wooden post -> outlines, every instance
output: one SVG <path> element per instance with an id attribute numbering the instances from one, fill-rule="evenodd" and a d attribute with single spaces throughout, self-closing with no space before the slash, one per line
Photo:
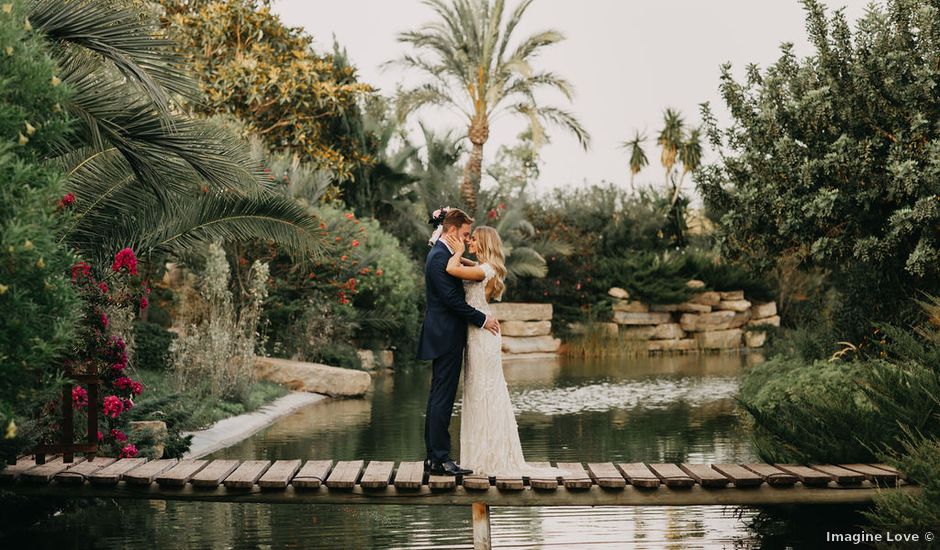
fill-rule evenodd
<path id="1" fill-rule="evenodd" d="M 473 532 L 474 550 L 491 550 L 491 541 L 489 511 L 489 506 L 482 502 L 472 502 L 472 520 Z"/>
<path id="2" fill-rule="evenodd" d="M 62 427 L 63 435 L 63 445 L 74 445 L 74 432 L 72 402 L 72 384 L 69 383 L 64 386 L 62 391 L 63 421 Z M 74 453 L 70 447 L 63 450 L 63 462 L 70 463 L 74 461 Z"/>

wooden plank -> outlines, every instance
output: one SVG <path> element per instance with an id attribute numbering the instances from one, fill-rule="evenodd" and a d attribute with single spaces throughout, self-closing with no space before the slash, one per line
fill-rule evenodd
<path id="1" fill-rule="evenodd" d="M 648 466 L 662 481 L 667 487 L 690 487 L 695 485 L 695 480 L 690 477 L 675 464 L 667 464 L 659 463 L 657 464 L 649 464 Z"/>
<path id="2" fill-rule="evenodd" d="M 451 491 L 455 489 L 457 485 L 457 476 L 447 475 L 429 475 L 428 480 L 428 487 L 433 491 Z"/>
<path id="3" fill-rule="evenodd" d="M 896 473 L 892 473 L 882 469 L 865 464 L 854 463 L 852 464 L 840 464 L 841 467 L 863 474 L 870 481 L 880 486 L 891 487 L 897 484 L 898 477 Z"/>
<path id="4" fill-rule="evenodd" d="M 621 475 L 633 486 L 643 488 L 658 488 L 661 484 L 660 478 L 654 473 L 643 463 L 617 463 L 616 466 Z"/>
<path id="5" fill-rule="evenodd" d="M 562 476 L 562 483 L 567 490 L 583 490 L 590 489 L 593 483 L 592 480 L 585 470 L 581 463 L 557 463 L 557 467 L 571 472 L 571 475 L 566 476 Z"/>
<path id="6" fill-rule="evenodd" d="M 394 467 L 394 462 L 388 461 L 370 461 L 359 483 L 364 489 L 384 489 L 390 484 Z"/>
<path id="7" fill-rule="evenodd" d="M 740 488 L 760 486 L 763 482 L 763 477 L 737 464 L 713 464 L 712 468 L 729 478 L 736 487 Z"/>
<path id="8" fill-rule="evenodd" d="M 172 468 L 178 463 L 178 459 L 174 458 L 170 459 L 160 459 L 151 461 L 141 465 L 125 473 L 122 478 L 125 482 L 135 485 L 148 485 L 152 483 L 157 476 Z"/>
<path id="9" fill-rule="evenodd" d="M 872 463 L 868 465 L 888 472 L 893 473 L 898 476 L 899 479 L 906 479 L 905 474 L 899 471 L 893 467 L 889 465 L 882 463 Z"/>
<path id="10" fill-rule="evenodd" d="M 286 489 L 294 475 L 300 470 L 302 463 L 302 459 L 294 459 L 290 460 L 276 460 L 261 477 L 257 482 L 258 486 L 262 489 L 274 490 L 279 489 L 281 490 Z"/>
<path id="11" fill-rule="evenodd" d="M 251 489 L 271 465 L 271 461 L 265 460 L 248 460 L 241 463 L 236 470 L 226 477 L 223 483 L 227 489 Z"/>
<path id="12" fill-rule="evenodd" d="M 412 461 L 410 462 L 401 462 L 399 465 L 394 477 L 394 485 L 397 489 L 406 490 L 415 490 L 420 489 L 423 483 L 424 473 L 423 466 L 423 462 Z"/>
<path id="13" fill-rule="evenodd" d="M 521 476 L 517 477 L 501 477 L 497 476 L 495 482 L 495 484 L 498 490 L 503 491 L 519 491 L 524 490 L 525 486 L 523 478 Z"/>
<path id="14" fill-rule="evenodd" d="M 97 457 L 92 461 L 85 461 L 78 465 L 63 472 L 58 473 L 54 478 L 57 483 L 64 485 L 79 485 L 83 483 L 89 475 L 115 462 L 117 458 L 101 457 Z"/>
<path id="15" fill-rule="evenodd" d="M 475 473 L 462 477 L 462 485 L 465 489 L 472 490 L 488 490 L 491 485 L 490 479 L 488 475 Z"/>
<path id="16" fill-rule="evenodd" d="M 816 470 L 829 475 L 833 477 L 839 485 L 857 485 L 866 479 L 863 474 L 834 465 L 828 464 L 810 464 L 809 466 Z"/>
<path id="17" fill-rule="evenodd" d="M 335 467 L 325 482 L 326 486 L 331 489 L 351 489 L 355 487 L 364 466 L 364 460 L 356 460 L 352 461 L 338 461 Z"/>
<path id="18" fill-rule="evenodd" d="M 557 489 L 558 485 L 558 478 L 540 477 L 531 477 L 529 480 L 529 485 L 534 489 L 544 491 L 553 491 Z M 548 462 L 532 462 L 531 465 L 538 468 L 552 468 L 551 464 Z"/>
<path id="19" fill-rule="evenodd" d="M 127 458 L 119 459 L 113 463 L 87 476 L 88 481 L 96 485 L 113 485 L 117 484 L 125 473 L 146 463 L 149 460 L 143 456 L 138 458 Z"/>
<path id="20" fill-rule="evenodd" d="M 299 489 L 318 489 L 329 474 L 333 467 L 333 460 L 311 460 L 306 462 L 300 470 L 291 481 L 292 486 Z"/>
<path id="21" fill-rule="evenodd" d="M 217 487 L 233 472 L 237 469 L 241 462 L 240 460 L 228 459 L 226 460 L 213 460 L 193 476 L 190 480 L 191 486 L 203 488 Z"/>
<path id="22" fill-rule="evenodd" d="M 794 464 L 773 464 L 778 468 L 794 475 L 805 485 L 810 486 L 825 486 L 834 479 L 831 475 L 815 470 L 806 466 Z"/>
<path id="23" fill-rule="evenodd" d="M 59 457 L 42 465 L 37 465 L 22 472 L 19 478 L 23 481 L 38 483 L 49 483 L 57 474 L 80 464 L 85 461 L 85 457 L 75 457 L 73 462 L 69 463 L 65 463 L 62 457 Z"/>
<path id="24" fill-rule="evenodd" d="M 797 476 L 784 471 L 769 464 L 758 463 L 752 464 L 742 464 L 741 466 L 748 470 L 753 472 L 760 476 L 767 484 L 780 487 L 785 486 L 793 486 L 798 480 Z"/>
<path id="25" fill-rule="evenodd" d="M 623 489 L 626 485 L 626 481 L 614 464 L 610 463 L 588 463 L 588 469 L 590 476 L 595 483 L 602 488 L 617 489 Z"/>
<path id="26" fill-rule="evenodd" d="M 7 482 L 15 481 L 25 471 L 36 466 L 35 455 L 27 455 L 18 457 L 16 463 L 11 465 L 6 465 L 2 471 L 0 471 L 0 481 Z M 51 460 L 59 456 L 58 454 L 47 458 Z"/>
<path id="27" fill-rule="evenodd" d="M 180 461 L 175 465 L 155 478 L 156 483 L 162 487 L 181 487 L 186 485 L 193 477 L 197 473 L 205 467 L 209 462 L 208 460 L 201 460 L 185 459 Z"/>
<path id="28" fill-rule="evenodd" d="M 731 480 L 725 476 L 705 464 L 701 464 L 681 463 L 680 468 L 702 486 L 712 488 L 722 488 L 727 486 Z"/>

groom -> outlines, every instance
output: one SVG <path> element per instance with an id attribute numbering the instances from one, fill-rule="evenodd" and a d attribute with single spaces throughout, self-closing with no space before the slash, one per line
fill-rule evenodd
<path id="1" fill-rule="evenodd" d="M 446 272 L 446 266 L 453 253 L 443 237 L 454 236 L 464 241 L 468 241 L 473 221 L 467 214 L 455 208 L 444 213 L 442 237 L 437 239 L 428 255 L 425 268 L 425 277 L 427 309 L 421 331 L 417 359 L 432 360 L 432 381 L 427 405 L 425 427 L 426 458 L 424 469 L 435 475 L 466 475 L 473 472 L 459 467 L 450 457 L 450 438 L 449 427 L 467 340 L 468 322 L 498 334 L 499 324 L 495 317 L 486 315 L 466 303 L 462 281 Z"/>

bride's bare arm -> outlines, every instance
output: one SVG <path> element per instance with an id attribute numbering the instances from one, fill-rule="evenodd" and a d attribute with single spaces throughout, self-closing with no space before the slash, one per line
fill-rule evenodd
<path id="1" fill-rule="evenodd" d="M 460 279 L 475 281 L 481 281 L 485 278 L 485 274 L 482 268 L 476 265 L 470 266 L 462 265 L 461 258 L 459 255 L 455 254 L 449 259 L 446 269 L 447 273 Z"/>
<path id="2" fill-rule="evenodd" d="M 464 257 L 461 256 L 460 260 L 462 265 L 467 266 L 474 266 L 478 265 L 478 262 L 476 262 L 468 258 Z"/>

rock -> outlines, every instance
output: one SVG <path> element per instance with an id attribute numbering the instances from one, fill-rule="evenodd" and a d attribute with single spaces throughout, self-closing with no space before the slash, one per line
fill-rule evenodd
<path id="1" fill-rule="evenodd" d="M 361 364 L 363 370 L 370 371 L 374 371 L 376 368 L 376 358 L 374 352 L 371 350 L 365 349 L 361 349 L 356 351 Z"/>
<path id="2" fill-rule="evenodd" d="M 635 341 L 648 340 L 652 339 L 656 331 L 656 326 L 651 325 L 649 326 L 644 326 L 624 327 L 619 330 L 619 334 L 626 340 Z"/>
<path id="3" fill-rule="evenodd" d="M 729 330 L 724 330 L 701 332 L 695 335 L 697 342 L 702 349 L 733 349 L 741 347 L 743 331 L 740 329 L 733 329 Z"/>
<path id="4" fill-rule="evenodd" d="M 695 304 L 705 305 L 713 307 L 719 304 L 721 300 L 721 295 L 717 292 L 711 291 L 707 291 L 695 295 L 687 302 Z"/>
<path id="5" fill-rule="evenodd" d="M 150 432 L 153 436 L 155 441 L 154 448 L 157 459 L 162 458 L 168 433 L 165 421 L 148 420 L 146 421 L 133 421 L 129 422 L 130 431 L 142 433 Z"/>
<path id="6" fill-rule="evenodd" d="M 689 288 L 696 289 L 700 289 L 705 287 L 706 286 L 704 282 L 704 281 L 692 279 L 687 282 L 686 285 Z"/>
<path id="7" fill-rule="evenodd" d="M 714 308 L 720 310 L 729 310 L 739 312 L 744 312 L 751 308 L 751 302 L 744 300 L 723 300 Z"/>
<path id="8" fill-rule="evenodd" d="M 686 302 L 688 303 L 674 304 L 669 304 L 651 305 L 649 310 L 656 312 L 681 312 L 704 313 L 712 311 L 711 306 Z"/>
<path id="9" fill-rule="evenodd" d="M 679 323 L 683 331 L 692 332 L 723 330 L 731 328 L 735 319 L 736 313 L 732 311 L 724 310 L 707 313 L 695 314 L 689 313 L 683 314 L 680 318 Z"/>
<path id="10" fill-rule="evenodd" d="M 623 325 L 656 325 L 670 322 L 672 316 L 668 313 L 662 312 L 627 312 L 615 311 L 613 321 L 618 324 Z"/>
<path id="11" fill-rule="evenodd" d="M 679 311 L 680 304 L 654 304 L 649 306 L 649 310 L 655 312 L 675 312 Z"/>
<path id="12" fill-rule="evenodd" d="M 777 307 L 775 302 L 768 302 L 766 303 L 755 303 L 752 307 L 752 319 L 761 319 L 774 316 L 777 314 Z"/>
<path id="13" fill-rule="evenodd" d="M 573 334 L 585 334 L 590 329 L 605 332 L 610 336 L 617 336 L 619 329 L 619 325 L 611 322 L 597 322 L 587 326 L 581 323 L 569 323 L 568 327 L 570 332 Z"/>
<path id="14" fill-rule="evenodd" d="M 748 327 L 766 326 L 780 327 L 780 317 L 775 315 L 774 316 L 758 319 L 750 320 L 747 324 Z"/>
<path id="15" fill-rule="evenodd" d="M 377 353 L 372 350 L 365 349 L 356 351 L 364 370 L 369 371 L 380 369 L 392 368 L 393 364 L 393 350 L 381 350 Z"/>
<path id="16" fill-rule="evenodd" d="M 765 343 L 766 339 L 766 332 L 762 331 L 745 331 L 744 334 L 745 345 L 749 348 L 758 348 L 762 347 Z"/>
<path id="17" fill-rule="evenodd" d="M 613 311 L 644 313 L 650 311 L 650 306 L 638 301 L 624 301 L 615 302 L 612 307 Z"/>
<path id="18" fill-rule="evenodd" d="M 697 349 L 697 343 L 695 339 L 673 339 L 671 340 L 652 340 L 648 342 L 648 351 L 691 351 Z"/>
<path id="19" fill-rule="evenodd" d="M 381 365 L 385 368 L 389 369 L 393 368 L 394 364 L 394 351 L 389 349 L 390 350 L 383 350 L 379 351 L 378 355 L 378 359 Z"/>
<path id="20" fill-rule="evenodd" d="M 364 395 L 371 385 L 372 379 L 368 372 L 278 358 L 260 357 L 255 357 L 254 364 L 255 373 L 259 378 L 273 381 L 284 385 L 294 390 L 318 393 L 336 397 L 356 397 Z"/>
<path id="21" fill-rule="evenodd" d="M 653 339 L 662 340 L 681 339 L 686 335 L 678 323 L 664 323 L 666 324 L 657 325 L 654 329 L 652 337 Z"/>
<path id="22" fill-rule="evenodd" d="M 614 298 L 625 300 L 629 299 L 629 293 L 624 289 L 618 287 L 614 287 L 608 290 L 608 295 Z"/>
<path id="23" fill-rule="evenodd" d="M 747 310 L 743 312 L 736 312 L 734 317 L 731 322 L 730 328 L 738 328 L 742 327 L 749 321 L 751 317 L 750 310 Z"/>
<path id="24" fill-rule="evenodd" d="M 498 302 L 491 305 L 491 310 L 500 322 L 507 321 L 543 321 L 552 319 L 552 304 L 538 303 L 508 303 Z"/>
<path id="25" fill-rule="evenodd" d="M 723 291 L 719 292 L 721 300 L 728 301 L 733 301 L 744 300 L 744 294 L 743 290 L 737 290 L 735 291 Z"/>
<path id="26" fill-rule="evenodd" d="M 562 343 L 559 339 L 548 336 L 539 336 L 535 337 L 502 337 L 502 351 L 509 354 L 532 353 L 556 352 Z"/>
<path id="27" fill-rule="evenodd" d="M 531 322 L 523 321 L 506 321 L 500 323 L 500 331 L 503 336 L 514 337 L 542 336 L 551 334 L 551 321 L 535 321 Z"/>

